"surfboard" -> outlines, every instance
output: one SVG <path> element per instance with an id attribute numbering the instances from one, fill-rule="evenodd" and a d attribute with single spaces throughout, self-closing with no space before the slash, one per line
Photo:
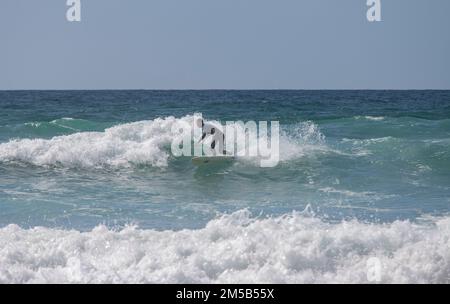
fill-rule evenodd
<path id="1" fill-rule="evenodd" d="M 193 157 L 192 159 L 192 163 L 196 165 L 216 164 L 221 164 L 231 162 L 235 159 L 233 156 L 203 156 L 199 157 Z"/>

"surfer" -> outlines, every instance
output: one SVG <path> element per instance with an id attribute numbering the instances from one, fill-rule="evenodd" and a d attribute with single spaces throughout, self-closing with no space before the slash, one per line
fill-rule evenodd
<path id="1" fill-rule="evenodd" d="M 214 154 L 216 154 L 218 150 L 223 155 L 227 155 L 227 153 L 225 149 L 224 148 L 225 136 L 223 132 L 216 126 L 210 123 L 205 123 L 203 119 L 199 118 L 196 122 L 197 127 L 202 128 L 202 136 L 200 140 L 198 141 L 200 142 L 204 141 L 207 136 L 212 136 L 211 148 L 214 152 Z M 216 151 L 216 147 L 217 145 L 217 149 Z"/>

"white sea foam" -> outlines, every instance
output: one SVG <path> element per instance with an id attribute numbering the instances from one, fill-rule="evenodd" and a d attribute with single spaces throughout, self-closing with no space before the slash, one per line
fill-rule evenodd
<path id="1" fill-rule="evenodd" d="M 325 143 L 325 136 L 320 131 L 319 127 L 311 121 L 302 123 L 298 124 L 291 130 L 283 132 L 280 141 L 280 160 L 283 161 L 300 158 L 309 155 L 314 155 L 317 153 L 324 153 L 332 151 Z"/>
<path id="2" fill-rule="evenodd" d="M 353 117 L 358 120 L 363 119 L 373 121 L 381 121 L 385 119 L 385 117 L 379 116 L 355 116 L 357 117 Z"/>
<path id="3" fill-rule="evenodd" d="M 332 153 L 341 153 L 338 151 L 334 151 L 326 145 L 325 137 L 321 132 L 318 126 L 314 123 L 310 121 L 304 122 L 289 126 L 281 130 L 279 141 L 279 151 L 277 157 L 280 162 L 287 162 L 298 159 L 301 159 L 305 157 L 313 157 L 321 154 Z M 260 157 L 241 157 L 240 160 L 247 163 L 259 164 Z M 237 132 L 242 132 L 238 126 L 237 128 Z M 252 148 L 257 149 L 257 146 Z"/>
<path id="4" fill-rule="evenodd" d="M 211 220 L 205 228 L 197 230 L 167 231 L 141 230 L 132 226 L 120 231 L 112 231 L 101 225 L 90 232 L 67 231 L 44 228 L 25 230 L 13 225 L 0 229 L 0 283 L 212 283 L 368 283 L 367 270 L 369 258 L 377 258 L 381 264 L 381 283 L 450 283 L 450 217 L 434 218 L 425 224 L 416 224 L 406 221 L 398 221 L 388 224 L 367 224 L 356 221 L 337 223 L 328 223 L 319 219 L 295 213 L 281 217 L 252 219 L 246 210 Z"/>
<path id="5" fill-rule="evenodd" d="M 94 167 L 106 165 L 113 166 L 128 166 L 132 164 L 149 164 L 153 166 L 167 166 L 169 152 L 166 148 L 178 134 L 172 133 L 172 127 L 188 122 L 193 117 L 187 116 L 180 119 L 169 117 L 163 119 L 159 118 L 151 121 L 143 121 L 120 125 L 107 129 L 103 132 L 82 132 L 64 136 L 58 136 L 51 139 L 22 139 L 0 144 L 0 161 L 17 161 L 41 165 L 60 165 L 70 167 Z"/>
<path id="6" fill-rule="evenodd" d="M 365 192 L 358 192 L 347 190 L 336 189 L 332 187 L 327 187 L 323 188 L 317 189 L 322 192 L 329 193 L 339 194 L 351 197 L 370 198 L 375 199 L 379 198 L 379 195 L 375 192 L 363 191 Z"/>
<path id="7" fill-rule="evenodd" d="M 106 166 L 121 167 L 126 167 L 136 164 L 143 164 L 158 167 L 167 167 L 170 156 L 170 145 L 175 138 L 182 135 L 172 132 L 183 126 L 191 126 L 193 117 L 189 115 L 181 118 L 169 117 L 118 125 L 107 129 L 103 132 L 80 132 L 69 135 L 54 137 L 50 139 L 17 139 L 0 144 L 0 162 L 21 162 L 41 166 L 52 166 L 57 165 L 74 168 L 86 168 Z M 283 129 L 280 140 L 280 161 L 287 161 L 313 154 L 319 151 L 327 151 L 324 138 L 317 126 L 311 122 L 306 122 L 294 126 L 287 131 Z M 234 125 L 236 132 L 245 132 L 245 130 L 240 130 L 238 125 Z M 259 164 L 259 159 L 253 159 L 255 164 Z M 243 161 L 249 160 L 244 157 Z"/>

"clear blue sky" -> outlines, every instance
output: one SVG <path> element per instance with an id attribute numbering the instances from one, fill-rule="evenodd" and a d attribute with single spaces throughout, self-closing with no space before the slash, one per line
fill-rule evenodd
<path id="1" fill-rule="evenodd" d="M 204 89 L 219 88 L 242 89 L 407 89 L 411 88 L 450 89 L 450 0 L 382 0 L 382 23 L 369 23 L 366 18 L 366 0 L 90 0 L 82 0 L 82 23 L 70 23 L 66 21 L 66 0 L 0 0 L 0 89 Z"/>

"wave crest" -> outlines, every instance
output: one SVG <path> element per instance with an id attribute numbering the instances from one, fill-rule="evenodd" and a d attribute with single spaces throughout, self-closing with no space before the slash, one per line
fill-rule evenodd
<path id="1" fill-rule="evenodd" d="M 108 128 L 101 132 L 79 132 L 68 135 L 56 136 L 50 139 L 37 138 L 33 139 L 16 139 L 0 145 L 0 162 L 21 162 L 41 166 L 59 166 L 74 168 L 87 168 L 108 166 L 117 167 L 128 167 L 134 165 L 150 165 L 156 167 L 167 167 L 170 156 L 170 145 L 175 138 L 181 135 L 172 131 L 192 123 L 193 116 L 189 115 L 181 118 L 169 117 L 123 124 Z M 326 148 L 324 137 L 316 125 L 311 122 L 304 122 L 290 127 L 288 130 L 281 130 L 279 161 L 288 161 L 305 156 Z M 62 119 L 51 122 L 53 124 L 64 125 L 64 127 L 73 129 L 78 126 L 78 120 L 68 119 Z M 235 125 L 236 132 L 245 132 Z M 248 161 L 244 156 L 241 160 Z"/>
<path id="2" fill-rule="evenodd" d="M 142 121 L 115 126 L 107 129 L 103 132 L 82 132 L 69 135 L 53 137 L 52 139 L 27 139 L 13 140 L 7 143 L 0 144 L 0 161 L 7 162 L 16 161 L 40 165 L 60 165 L 70 167 L 125 166 L 132 164 L 147 164 L 160 167 L 167 166 L 169 152 L 165 148 L 177 135 L 172 133 L 172 126 L 183 123 L 191 117 L 187 116 L 181 119 L 169 117 L 163 119 L 159 118 L 149 121 Z"/>

